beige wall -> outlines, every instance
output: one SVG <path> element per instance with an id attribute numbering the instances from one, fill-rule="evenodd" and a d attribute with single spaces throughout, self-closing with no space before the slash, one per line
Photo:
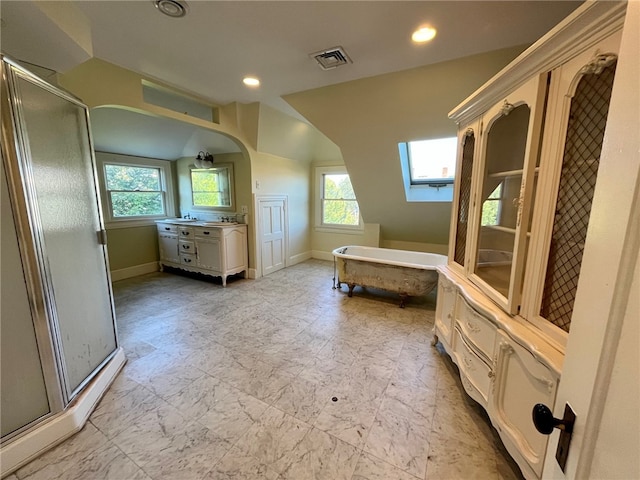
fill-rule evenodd
<path id="1" fill-rule="evenodd" d="M 397 146 L 398 142 L 456 135 L 456 125 L 447 117 L 447 113 L 524 49 L 518 47 L 390 74 L 344 83 L 285 96 L 287 101 L 339 147 L 354 187 L 365 223 L 380 224 L 381 246 L 406 246 L 419 250 L 425 249 L 447 251 L 451 203 L 408 203 L 405 198 Z"/>
<path id="2" fill-rule="evenodd" d="M 158 261 L 159 257 L 158 253 L 157 230 L 155 225 L 127 228 L 117 228 L 107 229 L 109 264 L 111 272 L 121 270 L 147 264 Z"/>
<path id="3" fill-rule="evenodd" d="M 252 166 L 253 190 L 256 196 L 267 195 L 286 195 L 288 199 L 289 240 L 288 238 L 289 257 L 310 257 L 310 224 L 309 214 L 311 202 L 310 191 L 310 168 L 309 163 L 301 161 L 258 152 L 253 159 Z"/>

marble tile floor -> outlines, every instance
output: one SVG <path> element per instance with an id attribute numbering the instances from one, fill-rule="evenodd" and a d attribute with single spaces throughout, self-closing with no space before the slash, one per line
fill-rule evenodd
<path id="1" fill-rule="evenodd" d="M 357 287 L 351 299 L 344 290 L 332 290 L 333 263 L 312 259 L 257 280 L 232 278 L 224 289 L 218 281 L 159 272 L 114 283 L 119 338 L 129 360 L 83 429 L 71 438 L 19 470 L 9 479 L 156 480 L 320 479 L 333 480 L 521 479 L 520 471 L 505 451 L 483 410 L 463 392 L 455 366 L 443 351 L 430 345 L 436 295 L 411 299 L 405 309 L 399 309 L 396 295 Z"/>

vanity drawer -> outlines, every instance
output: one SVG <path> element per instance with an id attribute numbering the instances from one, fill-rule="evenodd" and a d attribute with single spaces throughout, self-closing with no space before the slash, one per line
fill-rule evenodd
<path id="1" fill-rule="evenodd" d="M 195 245 L 193 241 L 181 240 L 179 242 L 179 250 L 181 254 L 185 253 L 186 254 L 195 254 Z"/>
<path id="2" fill-rule="evenodd" d="M 193 238 L 194 236 L 194 228 L 190 227 L 186 227 L 178 226 L 178 232 L 181 238 L 182 237 L 189 238 Z"/>
<path id="3" fill-rule="evenodd" d="M 203 238 L 220 237 L 221 235 L 222 228 L 216 227 L 200 227 L 195 229 L 195 236 L 199 238 Z"/>
<path id="4" fill-rule="evenodd" d="M 457 309 L 456 316 L 458 325 L 463 335 L 489 360 L 492 359 L 497 332 L 497 327 L 489 320 L 483 316 L 474 309 L 460 296 L 458 296 Z"/>
<path id="5" fill-rule="evenodd" d="M 482 358 L 475 353 L 465 340 L 459 329 L 455 327 L 454 332 L 453 348 L 459 369 L 463 378 L 463 386 L 469 395 L 485 406 L 487 405 L 489 391 L 491 383 L 492 371 Z M 468 381 L 473 389 L 469 389 Z M 482 398 L 477 398 L 478 392 Z M 467 381 L 464 381 L 465 376 Z"/>
<path id="6" fill-rule="evenodd" d="M 192 254 L 186 254 L 181 252 L 180 255 L 180 262 L 182 265 L 195 267 L 196 265 L 196 256 Z"/>
<path id="7" fill-rule="evenodd" d="M 178 227 L 179 226 L 170 224 L 158 223 L 157 225 L 157 229 L 159 233 L 177 233 L 178 231 Z"/>

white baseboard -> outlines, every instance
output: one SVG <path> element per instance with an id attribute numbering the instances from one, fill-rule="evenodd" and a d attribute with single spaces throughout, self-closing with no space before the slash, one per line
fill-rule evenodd
<path id="1" fill-rule="evenodd" d="M 330 252 L 314 250 L 312 252 L 311 258 L 323 260 L 333 261 L 334 258 L 332 253 Z"/>
<path id="2" fill-rule="evenodd" d="M 149 262 L 149 263 L 137 265 L 129 267 L 123 269 L 113 270 L 110 272 L 112 281 L 117 281 L 125 279 L 159 271 L 159 267 L 158 262 Z"/>
<path id="3" fill-rule="evenodd" d="M 310 259 L 312 258 L 312 253 L 309 251 L 289 257 L 289 261 L 288 266 L 292 266 Z"/>
<path id="4" fill-rule="evenodd" d="M 80 430 L 84 425 L 102 397 L 126 362 L 126 358 L 123 349 L 120 347 L 112 358 L 73 402 L 72 406 L 21 436 L 0 448 L 0 458 L 1 474 L 3 478 L 63 441 Z"/>

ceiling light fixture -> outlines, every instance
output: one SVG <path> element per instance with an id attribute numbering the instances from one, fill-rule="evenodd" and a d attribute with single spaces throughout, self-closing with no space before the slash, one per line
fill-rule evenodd
<path id="1" fill-rule="evenodd" d="M 418 43 L 424 43 L 429 41 L 433 39 L 436 35 L 436 29 L 431 27 L 425 27 L 420 28 L 414 32 L 411 37 L 413 42 Z"/>
<path id="2" fill-rule="evenodd" d="M 260 80 L 257 78 L 248 76 L 243 78 L 243 82 L 246 86 L 253 87 L 258 87 L 260 84 Z"/>
<path id="3" fill-rule="evenodd" d="M 164 14 L 170 17 L 177 18 L 182 17 L 186 15 L 186 5 L 176 0 L 155 0 L 154 4 L 159 11 Z"/>

